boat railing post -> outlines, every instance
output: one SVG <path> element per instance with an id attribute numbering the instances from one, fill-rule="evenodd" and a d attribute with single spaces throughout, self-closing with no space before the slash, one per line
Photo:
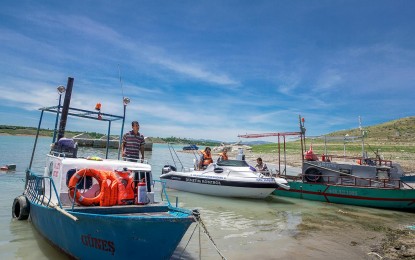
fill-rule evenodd
<path id="1" fill-rule="evenodd" d="M 31 166 L 32 166 L 34 155 L 36 147 L 39 134 L 41 124 L 43 116 L 44 110 L 42 110 L 40 118 L 38 125 L 37 131 L 35 139 L 34 146 L 33 148 L 30 162 L 29 167 L 28 169 L 31 170 Z M 27 182 L 26 183 L 27 185 Z"/>

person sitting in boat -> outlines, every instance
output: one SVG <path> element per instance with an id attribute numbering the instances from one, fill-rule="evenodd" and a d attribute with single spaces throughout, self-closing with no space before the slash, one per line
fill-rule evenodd
<path id="1" fill-rule="evenodd" d="M 263 174 L 268 176 L 269 174 L 269 170 L 266 164 L 264 163 L 263 162 L 261 157 L 258 157 L 257 159 L 257 163 L 255 167 L 257 171 Z"/>
<path id="2" fill-rule="evenodd" d="M 121 147 L 122 153 L 123 158 L 124 156 L 124 160 L 133 161 L 138 161 L 140 158 L 140 152 L 141 154 L 141 161 L 145 160 L 144 159 L 144 146 L 145 142 L 144 140 L 144 136 L 140 134 L 139 129 L 140 125 L 137 121 L 133 121 L 132 124 L 132 130 L 124 134 L 122 143 Z"/>
<path id="3" fill-rule="evenodd" d="M 210 147 L 206 147 L 203 152 L 202 150 L 201 152 L 202 154 L 200 158 L 199 169 L 206 169 L 207 166 L 211 163 L 213 163 L 213 161 L 211 153 L 211 149 Z"/>
<path id="4" fill-rule="evenodd" d="M 222 152 L 223 153 L 219 153 L 219 159 L 218 157 L 217 162 L 223 161 L 224 160 L 228 160 L 227 149 L 228 148 L 224 148 Z"/>

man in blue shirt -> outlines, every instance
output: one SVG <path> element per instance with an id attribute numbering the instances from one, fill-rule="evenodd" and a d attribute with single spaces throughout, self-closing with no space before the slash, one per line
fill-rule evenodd
<path id="1" fill-rule="evenodd" d="M 139 133 L 139 124 L 137 121 L 133 121 L 132 124 L 132 130 L 124 134 L 121 148 L 122 150 L 122 156 L 123 156 L 125 160 L 136 161 L 140 158 L 140 154 L 141 152 L 141 161 L 145 160 L 144 159 L 144 146 L 145 142 L 144 140 L 144 136 Z"/>

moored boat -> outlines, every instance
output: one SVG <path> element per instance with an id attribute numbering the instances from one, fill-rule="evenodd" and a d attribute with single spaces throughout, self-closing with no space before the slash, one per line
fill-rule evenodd
<path id="1" fill-rule="evenodd" d="M 186 146 L 182 147 L 184 148 L 182 149 L 186 151 L 187 150 L 198 150 L 199 148 L 197 145 L 193 144 Z"/>
<path id="2" fill-rule="evenodd" d="M 105 158 L 94 157 L 82 158 L 77 157 L 77 145 L 70 139 L 63 138 L 67 115 L 109 122 L 109 134 L 111 122 L 122 119 L 124 125 L 124 117 L 72 108 L 69 105 L 73 79 L 69 77 L 65 101 L 63 106 L 42 108 L 38 129 L 38 134 L 44 112 L 58 113 L 62 113 L 57 143 L 54 135 L 52 149 L 47 156 L 45 169 L 43 174 L 36 173 L 31 169 L 38 136 L 36 137 L 31 160 L 26 175 L 26 181 L 24 193 L 14 200 L 12 210 L 13 217 L 19 220 L 25 220 L 30 216 L 31 223 L 48 241 L 70 256 L 79 259 L 125 259 L 135 256 L 145 259 L 169 259 L 189 227 L 196 220 L 192 211 L 172 206 L 169 201 L 163 183 L 161 189 L 168 201 L 158 201 L 154 196 L 154 184 L 150 165 L 146 163 L 108 159 L 108 146 Z"/>
<path id="3" fill-rule="evenodd" d="M 362 157 L 353 157 L 330 155 L 324 154 L 318 155 L 313 153 L 312 146 L 309 151 L 305 151 L 305 135 L 304 120 L 300 120 L 300 132 L 294 132 L 289 134 L 300 136 L 302 162 L 301 173 L 297 176 L 292 176 L 284 174 L 279 176 L 287 179 L 290 190 L 278 188 L 272 193 L 275 195 L 303 199 L 370 207 L 392 209 L 411 210 L 415 209 L 415 191 L 414 187 L 413 176 L 406 176 L 399 165 L 389 160 L 382 160 L 378 155 L 375 159 L 364 156 L 366 153 L 362 151 Z M 246 135 L 240 137 L 258 137 L 254 135 Z M 283 136 L 287 133 L 277 133 L 274 135 Z M 278 138 L 278 147 L 282 147 Z M 279 168 L 282 164 L 281 159 L 279 161 Z M 287 173 L 286 169 L 280 172 Z"/>
<path id="4" fill-rule="evenodd" d="M 198 163 L 195 161 L 195 168 L 186 168 L 182 167 L 182 171 L 177 171 L 176 166 L 167 165 L 162 169 L 162 173 L 160 179 L 166 181 L 166 187 L 174 189 L 189 192 L 215 196 L 247 198 L 264 198 L 270 195 L 278 187 L 288 188 L 286 179 L 280 178 L 276 178 L 271 176 L 267 176 L 258 172 L 244 160 L 224 160 L 216 163 L 211 163 L 205 170 L 197 170 Z"/>
<path id="5" fill-rule="evenodd" d="M 168 188 L 189 192 L 215 196 L 247 198 L 264 198 L 270 195 L 274 190 L 280 186 L 287 188 L 285 179 L 265 176 L 252 170 L 246 162 L 241 160 L 226 160 L 216 163 L 212 163 L 204 170 L 200 170 L 189 169 L 182 171 L 175 171 L 176 168 L 168 165 L 164 167 L 163 172 L 159 179 L 165 180 Z"/>

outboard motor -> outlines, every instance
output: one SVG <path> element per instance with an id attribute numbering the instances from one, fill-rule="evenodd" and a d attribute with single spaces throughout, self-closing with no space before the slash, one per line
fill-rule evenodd
<path id="1" fill-rule="evenodd" d="M 169 173 L 167 172 L 173 171 L 177 171 L 176 167 L 175 167 L 171 165 L 164 165 L 164 167 L 162 169 L 162 174 Z"/>

